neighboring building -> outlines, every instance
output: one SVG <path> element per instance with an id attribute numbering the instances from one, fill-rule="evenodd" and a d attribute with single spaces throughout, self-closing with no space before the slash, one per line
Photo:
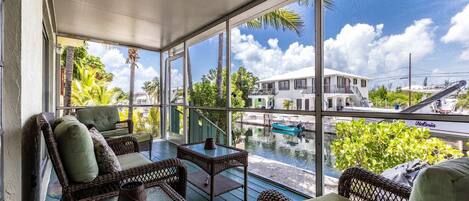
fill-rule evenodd
<path id="1" fill-rule="evenodd" d="M 148 105 L 153 104 L 149 95 L 145 92 L 135 92 L 134 95 L 134 104 L 137 105 Z"/>
<path id="2" fill-rule="evenodd" d="M 315 93 L 314 81 L 315 77 L 314 75 L 315 71 L 314 67 L 307 67 L 298 70 L 264 79 L 257 82 L 257 88 L 248 95 L 251 100 L 251 107 L 256 108 L 288 109 L 284 107 L 284 102 L 289 101 L 291 105 L 289 109 L 303 110 L 314 110 L 314 97 Z M 355 75 L 326 68 L 324 70 L 324 108 L 330 110 L 340 110 L 347 106 L 357 106 L 368 107 L 368 92 L 369 78 L 362 76 Z"/>

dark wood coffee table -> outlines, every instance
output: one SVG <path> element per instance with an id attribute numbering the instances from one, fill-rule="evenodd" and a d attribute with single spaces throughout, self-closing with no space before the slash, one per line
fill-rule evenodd
<path id="1" fill-rule="evenodd" d="M 243 150 L 218 144 L 216 150 L 204 150 L 204 143 L 194 143 L 192 144 L 187 144 L 178 146 L 177 151 L 177 157 L 181 159 L 187 160 L 192 162 L 199 166 L 204 171 L 199 171 L 189 174 L 187 178 L 189 182 L 203 191 L 209 194 L 211 201 L 217 196 L 238 188 L 243 187 L 244 189 L 244 200 L 247 200 L 247 181 L 248 152 Z M 229 178 L 219 174 L 223 171 L 231 168 L 244 166 L 244 184 L 241 184 Z"/>

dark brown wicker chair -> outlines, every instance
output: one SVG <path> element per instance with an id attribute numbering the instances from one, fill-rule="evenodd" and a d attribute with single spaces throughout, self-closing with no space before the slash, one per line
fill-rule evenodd
<path id="1" fill-rule="evenodd" d="M 186 196 L 186 189 L 187 173 L 186 168 L 180 160 L 176 159 L 165 160 L 142 166 L 114 173 L 100 175 L 92 181 L 87 183 L 75 183 L 69 180 L 63 166 L 53 132 L 55 118 L 53 113 L 41 113 L 36 119 L 39 127 L 43 133 L 49 154 L 55 171 L 62 187 L 62 200 L 96 200 L 117 195 L 121 184 L 130 181 L 143 181 L 146 187 L 151 187 L 160 182 L 166 182 L 177 192 L 184 197 Z M 138 152 L 139 148 L 137 140 L 132 137 L 123 137 L 115 139 L 108 140 L 108 143 L 117 155 L 129 153 Z"/>
<path id="2" fill-rule="evenodd" d="M 352 201 L 406 201 L 410 198 L 411 188 L 401 185 L 381 176 L 375 174 L 360 168 L 350 168 L 344 171 L 339 180 L 338 193 L 342 196 L 347 198 Z M 261 193 L 257 200 L 260 201 L 283 201 L 287 197 L 276 191 L 272 190 L 268 190 Z"/>
<path id="3" fill-rule="evenodd" d="M 260 201 L 290 201 L 292 200 L 281 193 L 275 190 L 266 190 L 262 192 L 261 192 L 258 197 L 257 200 Z"/>

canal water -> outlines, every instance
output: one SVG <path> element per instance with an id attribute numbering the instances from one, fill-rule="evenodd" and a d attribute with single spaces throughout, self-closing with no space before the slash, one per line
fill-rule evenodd
<path id="1" fill-rule="evenodd" d="M 315 141 L 313 132 L 303 131 L 304 137 L 299 137 L 290 134 L 277 132 L 269 127 L 242 123 L 237 123 L 235 128 L 240 129 L 241 127 L 243 131 L 251 130 L 253 132 L 245 132 L 241 136 L 237 144 L 237 148 L 242 148 L 252 154 L 287 164 L 302 169 L 313 172 L 316 170 L 315 163 Z M 325 174 L 330 177 L 339 178 L 341 172 L 334 168 L 334 157 L 332 156 L 330 146 L 336 135 L 329 134 L 325 134 L 324 138 L 325 170 Z"/>

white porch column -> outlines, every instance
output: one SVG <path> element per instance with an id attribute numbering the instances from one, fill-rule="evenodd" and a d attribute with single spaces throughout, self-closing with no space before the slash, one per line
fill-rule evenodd
<path id="1" fill-rule="evenodd" d="M 3 172 L 4 192 L 5 200 L 10 200 L 14 201 L 21 200 L 40 199 L 32 196 L 38 196 L 32 190 L 33 186 L 32 171 L 34 165 L 31 159 L 35 157 L 29 153 L 34 148 L 35 142 L 31 141 L 36 133 L 34 115 L 38 114 L 42 112 L 42 89 L 50 86 L 43 86 L 43 43 L 43 1 L 31 0 L 18 0 L 16 1 L 4 1 L 4 51 L 3 92 L 3 106 L 2 110 L 3 116 L 4 134 L 3 149 L 4 153 L 3 158 L 4 165 Z M 53 73 L 53 60 L 50 64 Z M 42 184 L 36 184 L 38 187 Z"/>

